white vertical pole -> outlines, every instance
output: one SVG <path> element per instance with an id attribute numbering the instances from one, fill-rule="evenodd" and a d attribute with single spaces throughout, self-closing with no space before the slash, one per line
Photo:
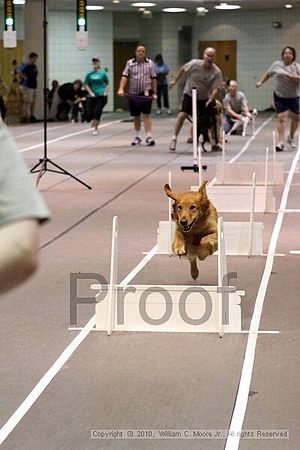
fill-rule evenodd
<path id="1" fill-rule="evenodd" d="M 196 166 L 198 162 L 197 151 L 198 144 L 197 139 L 197 92 L 196 88 L 192 88 L 192 114 L 193 134 L 193 155 L 194 165 Z"/>
<path id="2" fill-rule="evenodd" d="M 274 130 L 272 134 L 273 138 L 273 177 L 274 185 L 276 185 L 276 135 Z"/>
<path id="3" fill-rule="evenodd" d="M 118 217 L 114 215 L 113 219 L 112 230 L 112 238 L 111 257 L 110 276 L 109 293 L 108 316 L 108 324 L 107 335 L 110 336 L 114 328 L 115 322 L 115 310 L 117 282 L 117 245 L 118 223 Z"/>
<path id="4" fill-rule="evenodd" d="M 171 198 L 168 197 L 168 253 L 170 257 L 172 254 L 172 216 L 171 218 L 172 212 L 172 202 Z M 168 178 L 169 186 L 172 187 L 171 180 L 171 173 L 169 170 Z"/>
<path id="5" fill-rule="evenodd" d="M 249 258 L 252 254 L 253 233 L 253 225 L 255 209 L 255 198 L 256 178 L 256 174 L 254 171 L 253 175 L 252 186 L 252 203 L 250 212 L 249 229 L 249 241 L 248 256 Z"/>
<path id="6" fill-rule="evenodd" d="M 265 213 L 267 210 L 267 198 L 268 180 L 268 165 L 269 153 L 269 149 L 270 148 L 266 147 L 266 151 L 265 166 L 265 180 L 264 184 L 265 188 Z"/>
<path id="7" fill-rule="evenodd" d="M 222 175 L 221 184 L 224 184 L 225 172 L 225 133 L 223 130 L 222 135 L 222 170 L 221 177 Z"/>
<path id="8" fill-rule="evenodd" d="M 225 244 L 223 218 L 219 216 L 218 223 L 218 287 L 221 288 L 221 292 L 218 293 L 219 313 L 219 337 L 223 337 L 224 333 L 223 322 L 222 324 L 223 314 L 223 291 L 222 286 L 223 288 L 223 282 L 227 273 L 226 253 Z"/>
<path id="9" fill-rule="evenodd" d="M 201 149 L 199 145 L 198 147 L 198 177 L 199 187 L 201 186 L 202 182 L 202 160 Z"/>

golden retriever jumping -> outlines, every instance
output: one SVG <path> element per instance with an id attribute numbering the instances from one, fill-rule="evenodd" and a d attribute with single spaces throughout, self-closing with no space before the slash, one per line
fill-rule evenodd
<path id="1" fill-rule="evenodd" d="M 175 238 L 173 244 L 173 252 L 180 257 L 186 256 L 191 263 L 190 274 L 195 281 L 199 274 L 196 258 L 203 260 L 208 256 L 214 253 L 218 247 L 218 239 L 217 222 L 218 218 L 216 209 L 206 196 L 206 185 L 209 181 L 204 181 L 197 192 L 178 193 L 171 190 L 169 184 L 164 185 L 165 194 L 174 200 L 172 217 L 176 224 Z"/>

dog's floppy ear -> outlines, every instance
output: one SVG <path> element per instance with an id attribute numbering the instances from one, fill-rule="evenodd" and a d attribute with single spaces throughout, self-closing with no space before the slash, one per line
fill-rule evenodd
<path id="1" fill-rule="evenodd" d="M 175 201 L 179 198 L 179 194 L 171 190 L 170 186 L 168 185 L 170 184 L 165 184 L 164 187 L 165 192 L 167 196 L 171 198 Z"/>
<path id="2" fill-rule="evenodd" d="M 201 185 L 198 191 L 202 196 L 202 198 L 207 198 L 206 191 L 206 186 L 208 182 L 208 180 L 205 180 Z"/>

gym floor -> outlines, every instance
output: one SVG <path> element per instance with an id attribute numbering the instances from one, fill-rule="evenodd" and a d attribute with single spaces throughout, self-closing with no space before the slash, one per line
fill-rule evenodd
<path id="1" fill-rule="evenodd" d="M 70 330 L 70 273 L 99 274 L 109 280 L 112 218 L 117 214 L 119 221 L 119 237 L 118 280 L 122 280 L 131 273 L 156 243 L 158 222 L 168 218 L 168 202 L 163 190 L 171 170 L 173 190 L 186 191 L 199 180 L 197 173 L 180 171 L 180 165 L 192 164 L 192 145 L 187 144 L 188 124 L 182 129 L 176 154 L 168 151 L 175 115 L 154 117 L 153 124 L 155 147 L 132 147 L 133 125 L 126 115 L 105 113 L 98 136 L 92 136 L 88 124 L 52 123 L 48 125 L 48 157 L 92 187 L 88 189 L 76 180 L 64 175 L 46 172 L 38 185 L 52 213 L 52 221 L 41 227 L 40 270 L 30 281 L 1 299 L 0 325 L 2 357 L 0 369 L 0 442 L 5 450 L 157 449 L 250 450 L 298 450 L 300 441 L 299 332 L 299 254 L 289 252 L 300 249 L 299 234 L 300 211 L 299 206 L 300 185 L 299 162 L 300 148 L 277 154 L 277 159 L 285 164 L 285 184 L 274 188 L 277 212 L 255 215 L 255 220 L 263 222 L 263 256 L 228 256 L 228 270 L 237 273 L 236 287 L 246 292 L 241 305 L 242 333 L 227 333 L 221 340 L 217 333 L 168 333 L 114 332 L 109 338 L 105 332 L 94 331 L 94 305 L 78 305 L 78 330 Z M 290 439 L 263 439 L 259 434 L 252 438 L 232 436 L 207 439 L 172 439 L 91 439 L 91 430 L 211 430 L 227 430 L 239 425 L 244 430 L 287 430 Z M 272 148 L 272 132 L 276 127 L 276 116 L 262 113 L 257 116 L 255 136 L 229 136 L 226 146 L 226 160 L 249 161 L 264 161 L 266 145 Z M 196 284 L 190 278 L 188 261 L 156 254 L 133 279 L 140 284 Z M 43 123 L 28 125 L 11 125 L 10 129 L 30 169 L 43 155 Z M 217 286 L 217 258 L 213 256 L 198 264 L 200 274 L 197 284 Z M 208 167 L 203 177 L 213 181 L 216 163 L 222 159 L 219 152 L 203 154 L 203 161 Z M 80 281 L 78 293 L 81 297 L 94 297 L 90 284 L 97 281 L 89 279 Z M 222 213 L 224 220 L 248 220 L 248 214 Z"/>

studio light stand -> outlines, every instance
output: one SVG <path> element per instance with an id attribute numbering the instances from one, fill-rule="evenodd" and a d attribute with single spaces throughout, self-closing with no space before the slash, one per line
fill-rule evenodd
<path id="1" fill-rule="evenodd" d="M 44 122 L 44 155 L 35 166 L 31 168 L 30 172 L 39 174 L 37 178 L 36 184 L 37 186 L 41 178 L 47 171 L 50 172 L 58 173 L 69 176 L 77 181 L 89 189 L 93 189 L 91 187 L 81 180 L 48 158 L 47 153 L 47 118 L 48 114 L 47 95 L 47 35 L 47 0 L 43 0 L 43 27 L 44 61 L 44 83 L 43 90 Z"/>

